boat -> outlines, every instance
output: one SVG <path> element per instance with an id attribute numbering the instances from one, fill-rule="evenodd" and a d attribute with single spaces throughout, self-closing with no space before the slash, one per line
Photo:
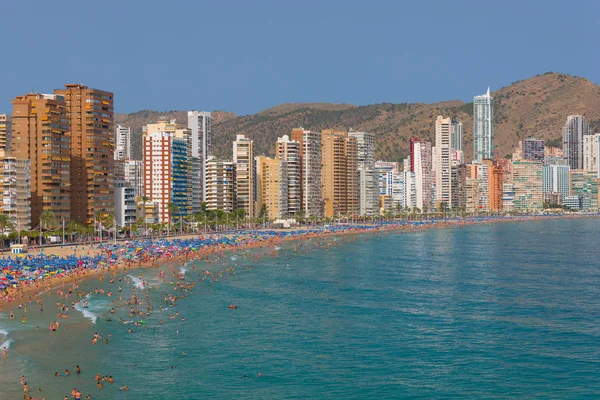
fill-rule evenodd
<path id="1" fill-rule="evenodd" d="M 237 306 L 235 305 L 229 305 L 228 308 L 231 309 L 237 309 Z"/>

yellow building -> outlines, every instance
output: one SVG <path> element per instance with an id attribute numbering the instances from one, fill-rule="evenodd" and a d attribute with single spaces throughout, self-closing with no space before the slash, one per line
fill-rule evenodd
<path id="1" fill-rule="evenodd" d="M 256 184 L 257 210 L 261 210 L 264 204 L 267 209 L 268 218 L 272 220 L 288 218 L 288 190 L 287 161 L 280 159 L 272 159 L 264 156 L 260 156 L 256 158 Z"/>
<path id="2" fill-rule="evenodd" d="M 350 216 L 359 214 L 359 186 L 358 163 L 358 144 L 356 138 L 348 136 L 346 131 L 322 130 L 322 169 L 321 173 L 322 193 L 324 204 L 325 217 L 330 217 L 344 215 Z"/>

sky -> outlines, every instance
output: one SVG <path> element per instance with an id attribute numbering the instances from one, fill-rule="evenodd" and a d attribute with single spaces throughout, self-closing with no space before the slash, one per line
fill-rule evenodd
<path id="1" fill-rule="evenodd" d="M 495 90 L 519 80 L 552 71 L 584 77 L 600 84 L 600 31 L 597 18 L 600 12 L 600 1 L 544 1 L 540 0 L 500 1 L 355 1 L 313 0 L 291 1 L 112 0 L 94 1 L 72 0 L 2 1 L 0 32 L 3 49 L 0 64 L 0 112 L 12 112 L 11 98 L 30 92 L 49 93 L 67 83 L 78 83 L 115 93 L 115 112 L 128 113 L 146 109 L 160 110 L 226 110 L 240 115 L 251 114 L 285 102 L 329 102 L 361 105 L 377 103 L 432 102 L 447 100 L 472 101 L 472 96 L 484 93 L 488 86 Z"/>

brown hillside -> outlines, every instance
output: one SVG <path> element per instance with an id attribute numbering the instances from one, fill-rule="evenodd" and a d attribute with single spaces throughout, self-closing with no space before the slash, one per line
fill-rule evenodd
<path id="1" fill-rule="evenodd" d="M 363 106 L 323 103 L 288 103 L 268 109 L 253 115 L 235 117 L 231 115 L 214 119 L 213 142 L 215 155 L 225 158 L 231 158 L 232 142 L 236 134 L 244 134 L 255 140 L 255 153 L 272 155 L 277 137 L 289 133 L 292 128 L 301 126 L 307 129 L 318 130 L 326 128 L 351 129 L 369 131 L 377 135 L 377 159 L 399 161 L 407 155 L 409 138 L 413 136 L 434 141 L 434 122 L 437 115 L 450 116 L 464 123 L 466 160 L 471 160 L 473 152 L 473 137 L 472 104 L 459 101 L 447 101 L 432 104 L 415 103 L 411 104 L 391 104 L 387 103 Z M 586 79 L 555 73 L 547 73 L 532 78 L 514 83 L 493 93 L 496 103 L 495 113 L 496 117 L 495 133 L 496 155 L 503 156 L 509 154 L 520 139 L 532 136 L 548 140 L 560 139 L 563 124 L 568 114 L 583 114 L 595 130 L 600 128 L 600 87 Z M 186 119 L 185 112 L 172 111 L 166 112 L 141 111 L 133 114 L 116 116 L 117 121 L 140 132 L 143 124 L 154 121 L 160 117 L 175 118 L 185 124 Z"/>

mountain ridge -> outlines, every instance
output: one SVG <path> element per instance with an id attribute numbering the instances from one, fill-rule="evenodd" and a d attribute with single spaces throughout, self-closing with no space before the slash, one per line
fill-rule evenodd
<path id="1" fill-rule="evenodd" d="M 314 130 L 329 128 L 373 132 L 376 136 L 376 158 L 389 161 L 401 161 L 408 153 L 409 138 L 414 136 L 435 142 L 435 120 L 438 115 L 454 118 L 463 123 L 465 160 L 471 160 L 473 152 L 473 136 L 472 103 L 465 103 L 460 100 L 446 100 L 434 103 L 382 103 L 367 105 L 324 103 L 285 103 L 268 108 L 255 114 L 241 116 L 225 111 L 213 111 L 213 153 L 220 158 L 231 158 L 232 142 L 237 134 L 244 134 L 255 141 L 255 154 L 273 155 L 276 138 L 288 133 L 296 127 Z M 585 116 L 594 132 L 600 128 L 600 87 L 587 79 L 554 72 L 549 72 L 516 82 L 492 92 L 495 102 L 495 155 L 502 157 L 509 155 L 520 140 L 529 137 L 554 141 L 561 138 L 563 125 L 568 115 L 579 114 Z M 188 112 L 175 110 L 165 111 L 142 110 L 135 113 L 114 115 L 116 123 L 131 127 L 134 134 L 134 154 L 141 158 L 141 127 L 162 118 L 174 119 L 185 125 Z"/>

